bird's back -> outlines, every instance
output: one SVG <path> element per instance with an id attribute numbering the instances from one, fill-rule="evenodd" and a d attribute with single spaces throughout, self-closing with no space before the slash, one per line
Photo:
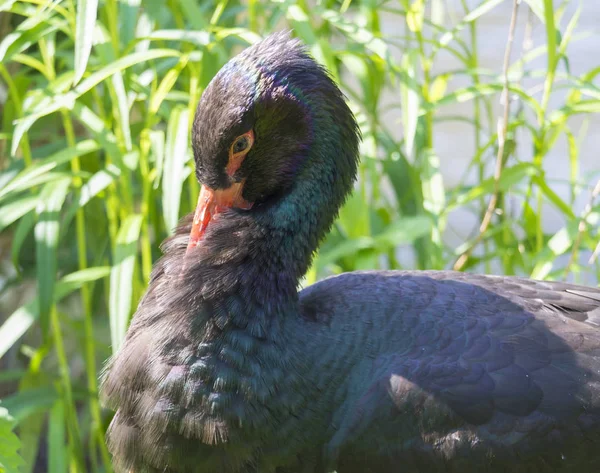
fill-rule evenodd
<path id="1" fill-rule="evenodd" d="M 306 317 L 328 328 L 331 339 L 336 340 L 342 365 L 323 361 L 346 371 L 346 386 L 338 392 L 325 453 L 326 463 L 337 468 L 338 473 L 361 472 L 428 472 L 507 471 L 600 471 L 600 375 L 600 289 L 555 282 L 543 282 L 511 277 L 497 277 L 448 272 L 356 272 L 330 278 L 301 292 L 300 299 Z"/>

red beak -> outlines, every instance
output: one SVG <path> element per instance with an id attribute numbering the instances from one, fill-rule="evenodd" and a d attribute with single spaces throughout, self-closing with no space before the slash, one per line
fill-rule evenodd
<path id="1" fill-rule="evenodd" d="M 188 252 L 199 244 L 204 235 L 209 224 L 215 216 L 229 208 L 233 208 L 250 209 L 253 204 L 243 199 L 242 193 L 244 181 L 232 184 L 228 189 L 213 190 L 206 186 L 202 187 L 195 212 L 187 250 Z"/>

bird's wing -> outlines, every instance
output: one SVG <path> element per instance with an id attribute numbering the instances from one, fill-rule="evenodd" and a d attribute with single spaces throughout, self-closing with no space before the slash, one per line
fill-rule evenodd
<path id="1" fill-rule="evenodd" d="M 599 435 L 600 422 L 600 290 L 562 283 L 533 281 L 519 278 L 480 276 L 449 272 L 397 273 L 366 272 L 348 276 L 323 288 L 331 296 L 330 301 L 347 308 L 359 307 L 361 321 L 386 327 L 372 360 L 367 352 L 351 373 L 347 398 L 334 419 L 336 431 L 330 445 L 330 455 L 339 456 L 343 447 L 374 444 L 369 451 L 418 450 L 448 461 L 463 451 L 468 458 L 475 446 L 485 452 L 533 451 L 551 441 L 561 446 L 573 436 Z M 308 292 L 303 302 L 307 306 L 324 295 Z M 379 294 L 377 304 L 370 300 L 361 306 L 360 300 L 370 299 L 372 293 Z M 358 301 L 340 301 L 344 297 L 356 298 Z M 377 320 L 382 318 L 388 319 L 384 325 Z"/>

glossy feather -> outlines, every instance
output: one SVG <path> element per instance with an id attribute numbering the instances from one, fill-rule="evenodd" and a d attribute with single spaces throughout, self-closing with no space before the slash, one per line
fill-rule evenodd
<path id="1" fill-rule="evenodd" d="M 163 246 L 164 257 L 155 265 L 146 295 L 141 301 L 120 352 L 107 364 L 102 385 L 103 400 L 116 412 L 107 436 L 117 471 L 141 473 L 337 473 L 536 472 L 600 472 L 600 289 L 511 277 L 483 276 L 450 272 L 356 272 L 329 278 L 299 292 L 298 283 L 351 188 L 356 174 L 359 136 L 355 120 L 334 83 L 297 42 L 282 33 L 250 48 L 222 70 L 203 95 L 194 124 L 194 149 L 199 181 L 215 187 L 227 185 L 225 152 L 231 139 L 251 126 L 256 135 L 256 145 L 235 175 L 246 182 L 244 197 L 256 203 L 250 211 L 231 209 L 212 220 L 200 245 L 185 254 L 191 226 L 188 216 Z"/>

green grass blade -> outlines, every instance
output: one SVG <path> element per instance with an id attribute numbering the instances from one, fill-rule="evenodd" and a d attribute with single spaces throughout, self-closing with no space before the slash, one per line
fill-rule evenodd
<path id="1" fill-rule="evenodd" d="M 38 299 L 36 296 L 28 303 L 18 309 L 9 316 L 0 328 L 0 358 L 2 358 L 6 353 L 16 342 L 33 324 L 39 317 L 39 306 Z M 94 267 L 72 273 L 61 279 L 56 285 L 54 293 L 54 303 L 58 302 L 71 293 L 81 287 L 84 283 L 94 281 L 105 277 L 110 274 L 110 267 Z"/>
<path id="2" fill-rule="evenodd" d="M 0 207 L 0 231 L 4 230 L 8 226 L 24 216 L 27 213 L 34 209 L 37 205 L 39 200 L 38 196 L 29 196 L 15 201 Z"/>
<path id="3" fill-rule="evenodd" d="M 179 218 L 179 212 L 182 189 L 183 184 L 188 174 L 185 170 L 185 164 L 188 159 L 189 114 L 187 108 L 177 107 L 171 114 L 168 126 L 167 133 L 164 168 L 162 179 L 162 191 L 163 215 L 166 228 L 170 233 L 174 229 Z"/>
<path id="4" fill-rule="evenodd" d="M 95 72 L 81 82 L 72 90 L 66 93 L 53 96 L 49 104 L 45 103 L 43 107 L 38 107 L 31 110 L 29 115 L 17 121 L 17 123 L 14 129 L 11 152 L 14 155 L 23 136 L 37 120 L 63 108 L 72 109 L 76 100 L 82 95 L 115 73 L 143 62 L 147 62 L 155 59 L 169 57 L 176 57 L 180 55 L 179 51 L 168 49 L 157 49 L 133 53 L 123 57 Z"/>
<path id="5" fill-rule="evenodd" d="M 10 10 L 12 6 L 16 3 L 17 0 L 5 0 L 0 2 L 0 12 L 2 12 Z"/>
<path id="6" fill-rule="evenodd" d="M 331 250 L 319 252 L 318 256 L 315 259 L 314 264 L 317 268 L 318 271 L 321 271 L 331 264 L 343 258 L 357 254 L 360 250 L 371 249 L 375 243 L 373 238 L 369 237 L 359 237 L 346 240 L 334 246 Z"/>
<path id="7" fill-rule="evenodd" d="M 76 26 L 75 39 L 74 43 L 75 47 L 74 77 L 73 82 L 75 86 L 82 78 L 86 70 L 92 46 L 93 36 L 97 14 L 98 0 L 77 0 L 76 13 Z"/>
<path id="8" fill-rule="evenodd" d="M 106 128 L 106 123 L 93 111 L 78 101 L 74 106 L 72 112 L 85 127 L 91 131 L 96 140 L 119 168 L 124 168 L 124 164 L 122 154 L 118 145 L 116 135 Z"/>
<path id="9" fill-rule="evenodd" d="M 141 0 L 128 0 L 123 2 L 119 2 L 119 18 L 120 22 L 119 41 L 122 45 L 129 47 L 137 35 L 139 38 L 139 33 L 136 28 L 141 8 L 140 9 Z"/>
<path id="10" fill-rule="evenodd" d="M 0 328 L 0 358 L 5 355 L 14 344 L 33 324 L 39 317 L 39 305 L 36 297 L 34 300 L 21 307 L 11 314 Z"/>
<path id="11" fill-rule="evenodd" d="M 140 233 L 142 219 L 141 215 L 134 214 L 129 216 L 122 224 L 117 237 L 113 265 L 111 269 L 110 278 L 109 312 L 111 333 L 112 350 L 115 354 L 123 342 L 129 321 L 133 291 L 133 279 L 137 249 L 137 245 Z"/>
<path id="12" fill-rule="evenodd" d="M 565 201 L 561 199 L 557 193 L 552 190 L 545 180 L 544 180 L 539 176 L 533 176 L 533 182 L 540 187 L 540 189 L 550 202 L 554 204 L 556 208 L 560 210 L 568 219 L 575 219 L 576 217 L 571 207 Z"/>
<path id="13" fill-rule="evenodd" d="M 39 219 L 35 227 L 37 284 L 39 304 L 40 321 L 43 335 L 46 335 L 49 325 L 48 316 L 52 303 L 57 270 L 57 256 L 60 225 L 60 211 L 68 192 L 72 180 L 65 178 L 46 184 L 40 196 Z"/>
<path id="14" fill-rule="evenodd" d="M 41 39 L 59 29 L 59 27 L 64 26 L 64 22 L 56 22 L 53 24 L 41 23 L 26 31 L 16 31 L 7 35 L 0 43 L 0 63 L 6 64 L 11 60 L 13 56 L 22 52 L 26 49 L 35 44 Z"/>
<path id="15" fill-rule="evenodd" d="M 411 155 L 416 134 L 419 114 L 420 100 L 420 95 L 416 79 L 416 70 L 419 60 L 419 56 L 417 50 L 412 50 L 405 53 L 402 59 L 402 68 L 408 79 L 400 83 L 400 94 L 402 105 L 402 121 L 404 130 L 405 152 L 407 156 Z"/>
<path id="16" fill-rule="evenodd" d="M 8 397 L 4 398 L 2 405 L 8 409 L 14 419 L 14 425 L 19 426 L 28 418 L 34 415 L 47 410 L 51 408 L 59 397 L 57 390 L 51 385 L 44 385 L 46 386 L 35 388 L 26 388 Z"/>
<path id="17" fill-rule="evenodd" d="M 211 34 L 207 31 L 192 31 L 170 29 L 166 30 L 158 30 L 153 32 L 149 37 L 150 40 L 173 41 L 189 42 L 190 43 L 200 47 L 208 46 L 211 41 Z"/>
<path id="18" fill-rule="evenodd" d="M 154 189 L 158 189 L 162 176 L 162 172 L 164 164 L 165 152 L 165 134 L 163 130 L 152 130 L 149 134 L 151 155 L 152 154 L 156 171 L 156 176 L 153 185 Z"/>
<path id="19" fill-rule="evenodd" d="M 572 247 L 573 243 L 577 237 L 579 222 L 578 220 L 573 220 L 553 235 L 549 240 L 547 245 L 536 258 L 536 262 L 530 277 L 534 279 L 545 279 L 552 270 L 554 264 L 556 263 L 557 257 L 565 253 Z"/>
<path id="20" fill-rule="evenodd" d="M 363 236 L 371 236 L 370 214 L 368 202 L 360 192 L 354 192 L 348 199 L 343 207 L 340 209 L 338 222 L 346 238 L 357 238 Z"/>
<path id="21" fill-rule="evenodd" d="M 77 210 L 86 206 L 92 198 L 96 197 L 118 178 L 121 174 L 120 169 L 110 163 L 106 168 L 97 172 L 80 188 L 79 197 L 72 202 L 65 216 L 64 221 L 63 228 L 66 232 L 66 228 L 76 214 Z"/>
<path id="22" fill-rule="evenodd" d="M 547 71 L 553 71 L 556 64 L 556 36 L 557 32 L 555 26 L 553 0 L 544 0 L 544 21 L 546 29 L 547 50 L 548 56 L 548 60 Z"/>
<path id="23" fill-rule="evenodd" d="M 382 246 L 384 251 L 390 248 L 394 248 L 399 245 L 408 244 L 412 243 L 419 238 L 430 233 L 432 226 L 432 222 L 430 218 L 423 216 L 417 216 L 413 217 L 404 217 L 386 227 L 384 231 L 377 235 L 374 239 L 375 243 Z"/>
<path id="24" fill-rule="evenodd" d="M 36 222 L 36 213 L 32 211 L 23 216 L 19 221 L 13 234 L 11 249 L 11 261 L 18 272 L 20 269 L 19 260 L 21 249 L 27 237 L 33 228 Z"/>
<path id="25" fill-rule="evenodd" d="M 184 14 L 189 21 L 194 30 L 203 30 L 207 27 L 207 22 L 203 13 L 199 7 L 198 2 L 193 0 L 179 0 L 177 2 L 180 6 Z"/>
<path id="26" fill-rule="evenodd" d="M 472 10 L 464 17 L 462 21 L 466 23 L 474 21 L 483 15 L 491 10 L 504 1 L 505 0 L 486 0 L 482 2 L 476 7 Z"/>
<path id="27" fill-rule="evenodd" d="M 533 12 L 543 24 L 544 21 L 544 9 L 543 0 L 525 0 L 525 1 Z"/>
<path id="28" fill-rule="evenodd" d="M 85 140 L 78 143 L 73 147 L 64 149 L 33 165 L 27 168 L 21 172 L 4 187 L 0 191 L 0 200 L 12 193 L 20 192 L 40 183 L 37 179 L 39 178 L 43 180 L 50 172 L 62 164 L 70 161 L 74 158 L 95 151 L 99 149 L 99 144 L 92 140 Z"/>
<path id="29" fill-rule="evenodd" d="M 65 426 L 66 422 L 64 401 L 59 398 L 50 411 L 48 423 L 48 446 L 49 450 L 48 459 L 48 473 L 62 473 L 67 471 L 67 465 L 68 453 L 66 447 L 66 431 Z"/>
<path id="30" fill-rule="evenodd" d="M 498 183 L 498 190 L 503 191 L 507 191 L 512 187 L 524 181 L 528 177 L 536 176 L 540 173 L 540 169 L 531 163 L 520 163 L 511 167 L 505 168 Z M 463 205 L 482 196 L 492 194 L 496 185 L 494 177 L 490 177 L 481 182 L 481 183 L 458 195 L 454 204 Z"/>
<path id="31" fill-rule="evenodd" d="M 121 134 L 123 140 L 123 144 L 126 151 L 131 151 L 132 147 L 132 141 L 129 117 L 130 111 L 129 106 L 129 102 L 123 79 L 123 74 L 119 71 L 112 76 L 111 80 L 117 103 L 117 108 L 119 112 L 118 118 L 118 122 L 120 126 Z"/>
<path id="32" fill-rule="evenodd" d="M 421 172 L 423 195 L 423 204 L 424 208 L 435 216 L 439 216 L 444 210 L 446 206 L 445 189 L 443 178 L 440 168 L 440 159 L 430 150 L 425 150 L 422 157 L 423 167 Z"/>

